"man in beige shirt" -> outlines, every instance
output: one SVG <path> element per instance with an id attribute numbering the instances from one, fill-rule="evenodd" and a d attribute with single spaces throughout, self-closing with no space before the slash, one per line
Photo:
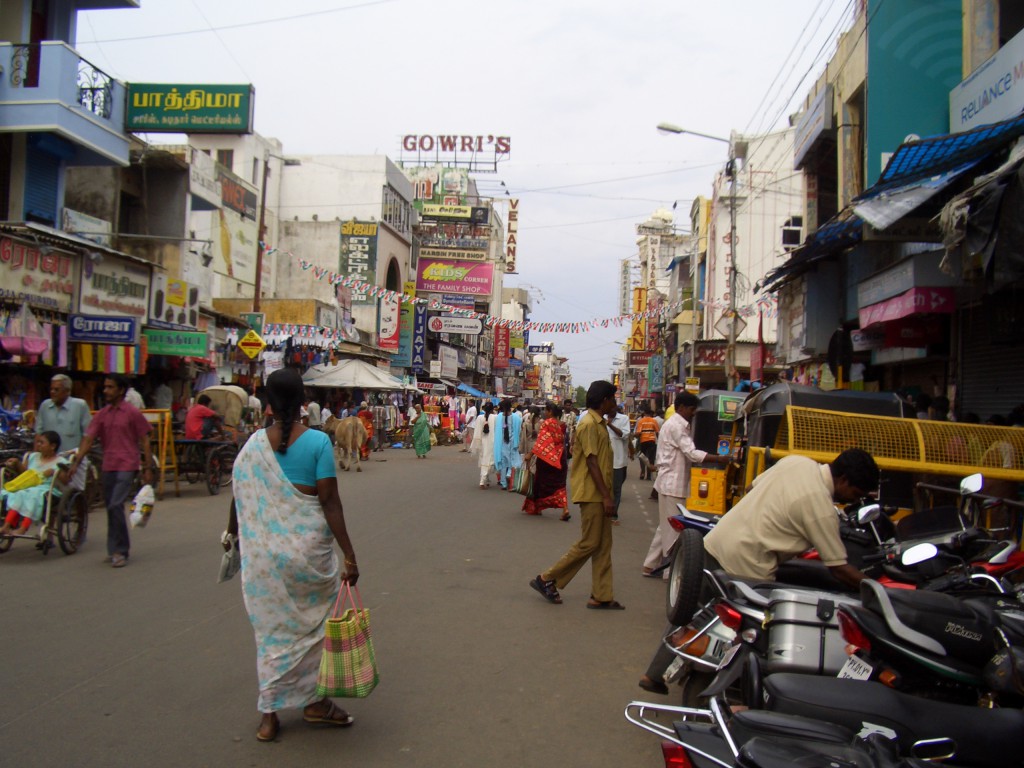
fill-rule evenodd
<path id="1" fill-rule="evenodd" d="M 612 581 L 612 518 L 616 510 L 613 494 L 613 457 L 605 416 L 616 411 L 615 387 L 611 382 L 599 380 L 592 383 L 587 393 L 586 403 L 588 410 L 576 427 L 570 469 L 570 483 L 573 502 L 579 504 L 581 516 L 581 537 L 556 564 L 530 581 L 530 585 L 552 604 L 563 602 L 558 591 L 569 583 L 588 560 L 592 560 L 592 593 L 587 608 L 621 610 L 625 607 L 614 599 Z"/>
<path id="2" fill-rule="evenodd" d="M 746 495 L 727 513 L 704 539 L 705 570 L 723 569 L 731 575 L 760 580 L 773 580 L 779 564 L 813 548 L 817 548 L 822 562 L 837 580 L 854 589 L 865 576 L 848 562 L 846 551 L 839 534 L 839 519 L 834 502 L 851 503 L 878 489 L 879 471 L 873 458 L 862 449 L 852 448 L 841 452 L 831 464 L 822 465 L 804 456 L 788 456 L 757 477 Z M 668 689 L 662 676 L 675 655 L 660 642 L 658 648 L 639 684 L 641 688 L 653 693 L 668 694 Z M 705 603 L 710 597 L 702 587 L 700 602 Z"/>

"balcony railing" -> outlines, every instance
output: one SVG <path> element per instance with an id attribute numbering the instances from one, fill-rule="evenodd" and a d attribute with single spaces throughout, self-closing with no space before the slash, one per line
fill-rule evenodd
<path id="1" fill-rule="evenodd" d="M 81 149 L 125 165 L 128 160 L 128 134 L 124 131 L 125 86 L 83 57 L 74 49 L 59 40 L 39 43 L 0 43 L 0 103 L 4 104 L 3 126 L 5 130 L 37 131 L 43 126 L 78 145 Z M 72 162 L 94 163 L 82 154 Z"/>
<path id="2" fill-rule="evenodd" d="M 72 55 L 77 58 L 77 69 L 78 105 L 89 112 L 104 119 L 109 119 L 113 111 L 113 101 L 114 79 L 71 49 L 65 46 Z M 10 85 L 15 88 L 38 88 L 40 84 L 40 68 L 43 44 L 15 44 L 11 45 L 10 70 Z"/>

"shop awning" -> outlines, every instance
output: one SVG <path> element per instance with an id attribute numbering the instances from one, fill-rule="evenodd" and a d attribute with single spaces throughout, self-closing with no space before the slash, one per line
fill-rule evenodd
<path id="1" fill-rule="evenodd" d="M 947 287 L 915 287 L 900 295 L 860 309 L 858 315 L 860 328 L 865 329 L 872 325 L 901 319 L 917 314 L 951 314 L 956 306 L 954 289 Z"/>
<path id="2" fill-rule="evenodd" d="M 839 253 L 861 241 L 864 221 L 879 229 L 888 227 L 951 184 L 955 180 L 1024 134 L 1024 113 L 1010 120 L 984 126 L 962 133 L 936 136 L 901 145 L 890 159 L 877 182 L 853 201 L 850 205 L 811 234 L 802 246 L 794 251 L 786 263 L 769 273 L 756 286 L 757 290 L 769 289 L 805 271 L 816 262 Z"/>
<path id="3" fill-rule="evenodd" d="M 485 393 L 474 387 L 460 381 L 457 387 L 458 390 L 469 394 L 475 397 L 483 399 L 489 399 L 496 405 L 500 402 L 497 398 Z"/>

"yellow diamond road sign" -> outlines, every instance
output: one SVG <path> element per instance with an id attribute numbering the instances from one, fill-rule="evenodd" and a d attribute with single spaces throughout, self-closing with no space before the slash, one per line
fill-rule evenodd
<path id="1" fill-rule="evenodd" d="M 248 332 L 238 343 L 239 348 L 252 360 L 265 348 L 266 344 L 262 337 L 253 330 L 249 330 Z"/>

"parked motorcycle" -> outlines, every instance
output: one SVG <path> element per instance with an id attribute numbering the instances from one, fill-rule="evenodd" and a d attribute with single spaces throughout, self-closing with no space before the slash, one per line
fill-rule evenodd
<path id="1" fill-rule="evenodd" d="M 828 766 L 836 768 L 924 768 L 926 759 L 940 759 L 950 754 L 950 743 L 945 739 L 920 740 L 909 750 L 920 757 L 900 757 L 897 745 L 884 737 L 873 734 L 862 736 L 847 728 L 812 718 L 750 710 L 731 714 L 713 699 L 709 709 L 664 706 L 635 701 L 626 706 L 624 715 L 629 722 L 661 738 L 663 759 L 665 767 L 710 768 L 792 768 L 796 766 Z M 671 727 L 656 719 L 659 715 L 672 719 Z"/>
<path id="2" fill-rule="evenodd" d="M 942 738 L 948 743 L 950 763 L 985 768 L 1005 768 L 1024 765 L 1024 712 L 1016 708 L 990 708 L 942 702 L 893 690 L 881 683 L 783 673 L 768 676 L 764 681 L 764 708 L 771 712 L 817 718 L 855 731 L 862 736 L 874 733 L 893 739 L 902 754 L 912 754 L 916 743 Z"/>
<path id="3" fill-rule="evenodd" d="M 1024 705 L 1024 606 L 1011 595 L 999 594 L 961 599 L 941 592 L 888 590 L 874 580 L 865 580 L 861 586 L 861 605 L 843 605 L 839 610 L 840 631 L 851 652 L 838 676 L 862 680 L 877 680 L 895 689 L 950 701 L 971 704 L 981 701 L 991 705 L 998 701 Z"/>

